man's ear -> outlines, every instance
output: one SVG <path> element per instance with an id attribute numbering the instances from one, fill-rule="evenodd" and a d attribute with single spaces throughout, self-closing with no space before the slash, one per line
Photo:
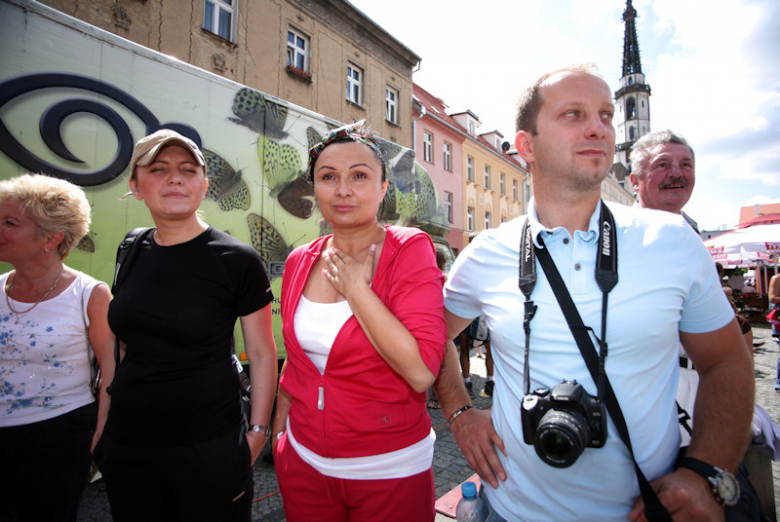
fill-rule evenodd
<path id="1" fill-rule="evenodd" d="M 515 141 L 515 146 L 518 153 L 525 162 L 529 164 L 535 160 L 534 153 L 535 148 L 534 145 L 534 137 L 529 131 L 519 131 L 516 136 Z"/>
<path id="2" fill-rule="evenodd" d="M 631 173 L 629 177 L 630 177 L 630 181 L 632 186 L 635 191 L 638 191 L 638 177 L 635 173 Z"/>

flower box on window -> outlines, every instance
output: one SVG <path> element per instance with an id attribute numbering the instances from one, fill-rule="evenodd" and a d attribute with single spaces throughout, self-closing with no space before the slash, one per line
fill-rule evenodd
<path id="1" fill-rule="evenodd" d="M 296 75 L 306 80 L 311 81 L 311 74 L 306 71 L 303 70 L 291 65 L 287 65 L 287 71 Z"/>

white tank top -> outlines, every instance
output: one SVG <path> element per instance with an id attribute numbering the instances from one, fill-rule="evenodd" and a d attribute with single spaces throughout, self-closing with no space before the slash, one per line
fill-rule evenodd
<path id="1" fill-rule="evenodd" d="M 79 271 L 74 282 L 58 296 L 40 303 L 27 313 L 18 316 L 8 308 L 5 292 L 5 284 L 9 274 L 0 275 L 0 427 L 18 426 L 50 419 L 67 413 L 95 401 L 89 387 L 91 351 L 87 338 L 87 328 L 89 321 L 86 310 L 92 291 L 101 282 Z M 13 309 L 22 311 L 29 309 L 32 305 L 10 299 Z"/>
<path id="2" fill-rule="evenodd" d="M 405 448 L 383 454 L 351 458 L 327 458 L 315 453 L 296 441 L 290 427 L 288 417 L 287 436 L 292 447 L 305 462 L 324 475 L 342 479 L 365 480 L 376 480 L 409 477 L 426 471 L 431 467 L 436 437 L 433 428 L 427 437 Z M 323 375 L 330 351 L 337 335 L 352 313 L 347 301 L 332 303 L 318 303 L 310 301 L 302 295 L 294 319 L 295 334 L 302 348 Z"/>
<path id="3" fill-rule="evenodd" d="M 323 375 L 329 354 L 336 337 L 343 326 L 353 314 L 347 300 L 335 303 L 318 303 L 310 301 L 302 295 L 294 319 L 294 327 L 297 339 L 300 345 L 321 373 Z"/>

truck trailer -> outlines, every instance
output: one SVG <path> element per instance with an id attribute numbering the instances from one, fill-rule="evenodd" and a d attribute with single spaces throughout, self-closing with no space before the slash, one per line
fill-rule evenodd
<path id="1" fill-rule="evenodd" d="M 329 224 L 321 219 L 306 171 L 308 149 L 339 122 L 134 43 L 30 0 L 0 0 L 0 141 L 0 180 L 26 173 L 40 173 L 68 180 L 84 188 L 92 208 L 91 230 L 65 260 L 66 264 L 109 283 L 113 280 L 117 247 L 129 229 L 154 225 L 146 207 L 128 194 L 129 163 L 135 141 L 161 128 L 171 128 L 193 139 L 205 151 L 209 189 L 201 208 L 203 220 L 254 247 L 263 259 L 274 289 L 274 330 L 280 358 L 285 357 L 278 300 L 286 256 L 297 246 L 329 233 Z M 381 223 L 420 227 L 430 234 L 450 265 L 454 257 L 444 237 L 450 229 L 431 177 L 415 160 L 414 151 L 388 141 L 380 141 L 388 162 L 389 188 L 379 213 Z M 244 348 L 239 336 L 237 345 L 240 355 Z"/>

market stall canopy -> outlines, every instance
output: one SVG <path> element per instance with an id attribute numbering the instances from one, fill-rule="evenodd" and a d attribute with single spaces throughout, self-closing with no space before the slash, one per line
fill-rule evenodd
<path id="1" fill-rule="evenodd" d="M 729 254 L 744 254 L 764 252 L 772 254 L 780 254 L 780 223 L 773 224 L 757 225 L 735 230 L 710 239 L 704 242 L 712 255 Z"/>

